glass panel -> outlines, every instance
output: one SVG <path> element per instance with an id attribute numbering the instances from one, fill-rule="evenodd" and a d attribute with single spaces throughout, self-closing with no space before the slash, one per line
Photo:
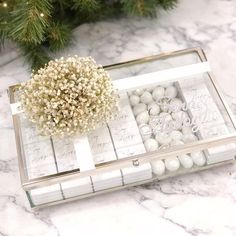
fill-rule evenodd
<path id="1" fill-rule="evenodd" d="M 155 72 L 188 65 L 199 63 L 201 62 L 200 58 L 197 52 L 193 51 L 190 52 L 182 54 L 175 54 L 167 56 L 162 57 L 158 57 L 158 56 L 151 59 L 141 59 L 134 62 L 126 63 L 119 66 L 111 66 L 111 68 L 106 68 L 109 72 L 113 80 L 122 79 L 128 77 L 137 75 L 141 75 L 147 73 Z"/>
<path id="2" fill-rule="evenodd" d="M 52 185 L 48 188 L 43 187 L 36 191 L 28 191 L 34 205 L 42 204 L 48 193 L 49 201 L 56 201 L 82 195 L 94 193 L 105 190 L 143 182 L 201 168 L 220 162 L 233 160 L 236 153 L 236 147 L 234 143 L 208 149 L 202 151 L 203 145 L 199 147 L 199 151 L 184 154 L 159 160 L 158 152 L 169 149 L 178 145 L 193 144 L 201 140 L 207 140 L 217 137 L 222 137 L 231 133 L 235 133 L 235 128 L 208 74 L 203 72 L 198 74 L 178 79 L 173 79 L 168 82 L 155 83 L 150 86 L 145 86 L 145 80 L 143 86 L 120 93 L 120 104 L 121 110 L 115 120 L 92 132 L 85 138 L 89 148 L 88 153 L 77 145 L 75 139 L 71 138 L 59 139 L 39 136 L 33 125 L 25 118 L 24 114 L 17 115 L 21 132 L 21 141 L 24 153 L 23 157 L 24 169 L 29 180 L 40 177 L 55 174 L 72 170 L 78 170 L 80 161 L 87 158 L 90 152 L 96 165 L 100 166 L 135 156 L 140 154 L 148 157 L 143 159 L 146 163 L 131 167 L 119 167 L 103 173 L 89 175 L 84 177 L 58 183 Z M 190 65 L 201 61 L 196 51 L 186 54 L 135 62 L 139 64 L 130 63 L 121 65 L 117 68 L 109 69 L 112 79 L 123 79 L 127 77 L 134 76 L 185 65 Z M 150 162 L 147 153 L 156 153 L 157 159 Z"/>

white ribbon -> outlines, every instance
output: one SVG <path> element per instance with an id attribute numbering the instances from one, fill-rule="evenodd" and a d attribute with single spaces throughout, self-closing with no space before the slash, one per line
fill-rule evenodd
<path id="1" fill-rule="evenodd" d="M 87 136 L 82 136 L 84 137 L 75 138 L 74 141 L 74 146 L 76 154 L 77 162 L 78 160 L 78 165 L 80 169 L 81 172 L 93 169 L 95 169 L 95 165 L 91 151 L 91 146 L 90 148 L 89 142 Z"/>
<path id="2" fill-rule="evenodd" d="M 208 62 L 201 62 L 203 63 L 198 63 L 179 67 L 150 73 L 143 74 L 113 81 L 113 84 L 119 91 L 132 89 L 143 86 L 147 86 L 158 83 L 165 82 L 166 82 L 173 79 L 177 79 L 179 80 L 186 79 L 185 77 L 203 73 L 210 71 L 211 71 L 211 69 Z"/>

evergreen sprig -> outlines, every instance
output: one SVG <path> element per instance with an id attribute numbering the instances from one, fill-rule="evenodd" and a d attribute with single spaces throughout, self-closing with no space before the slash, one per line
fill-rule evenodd
<path id="1" fill-rule="evenodd" d="M 126 15 L 137 16 L 135 15 L 144 16 L 155 16 L 156 14 L 156 9 L 157 1 L 155 0 L 151 0 L 147 1 L 143 0 L 121 0 L 121 3 L 123 3 L 123 10 L 128 14 Z"/>
<path id="2" fill-rule="evenodd" d="M 27 62 L 30 62 L 31 66 L 33 70 L 37 70 L 39 69 L 46 64 L 51 59 L 48 55 L 44 46 L 42 45 L 30 45 L 22 43 L 23 44 L 19 44 L 21 50 L 24 57 Z"/>
<path id="3" fill-rule="evenodd" d="M 49 0 L 26 0 L 18 3 L 16 8 L 11 12 L 10 23 L 8 23 L 15 27 L 10 27 L 9 33 L 9 37 L 16 41 L 34 44 L 38 44 L 44 41 L 45 35 L 46 30 L 49 25 L 49 19 L 51 12 L 52 6 Z"/>
<path id="4" fill-rule="evenodd" d="M 159 0 L 159 3 L 161 7 L 165 10 L 169 10 L 172 9 L 177 6 L 177 0 L 173 1 L 174 0 Z"/>
<path id="5" fill-rule="evenodd" d="M 165 10 L 169 10 L 176 6 L 178 0 L 0 0 L 0 50 L 3 45 L 5 40 L 9 39 L 19 44 L 24 56 L 31 64 L 34 69 L 43 66 L 50 58 L 47 52 L 59 50 L 67 46 L 71 39 L 72 33 L 72 29 L 86 22 L 89 22 L 104 19 L 108 17 L 116 17 L 123 14 L 131 16 L 154 17 L 156 14 L 156 9 L 161 8 Z"/>
<path id="6" fill-rule="evenodd" d="M 71 30 L 70 25 L 65 24 L 60 22 L 52 22 L 50 26 L 48 28 L 48 36 L 49 49 L 53 51 L 56 51 L 61 49 L 65 47 L 69 42 L 71 38 Z"/>
<path id="7" fill-rule="evenodd" d="M 100 9 L 101 5 L 100 1 L 96 0 L 72 0 L 73 3 L 72 8 L 72 9 L 88 12 L 93 12 Z"/>

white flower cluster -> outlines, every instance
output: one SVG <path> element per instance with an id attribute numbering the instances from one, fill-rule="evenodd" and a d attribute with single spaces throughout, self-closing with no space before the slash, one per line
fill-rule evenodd
<path id="1" fill-rule="evenodd" d="M 32 74 L 31 79 L 21 86 L 21 101 L 28 117 L 35 124 L 42 135 L 46 135 L 67 136 L 77 134 L 83 134 L 98 127 L 102 124 L 111 120 L 118 109 L 118 95 L 113 87 L 109 74 L 90 57 L 84 57 L 72 56 L 74 57 L 62 58 L 50 61 L 45 67 L 40 69 L 36 74 Z"/>

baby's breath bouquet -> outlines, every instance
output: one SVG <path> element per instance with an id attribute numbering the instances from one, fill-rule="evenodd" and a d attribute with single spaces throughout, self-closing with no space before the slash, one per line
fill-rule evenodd
<path id="1" fill-rule="evenodd" d="M 77 134 L 83 134 L 98 127 L 112 118 L 117 111 L 118 95 L 113 87 L 111 80 L 108 73 L 90 57 L 84 57 L 72 56 L 74 57 L 62 58 L 50 61 L 46 66 L 38 70 L 37 73 L 32 74 L 31 79 L 21 86 L 21 101 L 26 113 L 29 118 L 37 127 L 40 134 L 45 135 L 67 136 Z"/>

